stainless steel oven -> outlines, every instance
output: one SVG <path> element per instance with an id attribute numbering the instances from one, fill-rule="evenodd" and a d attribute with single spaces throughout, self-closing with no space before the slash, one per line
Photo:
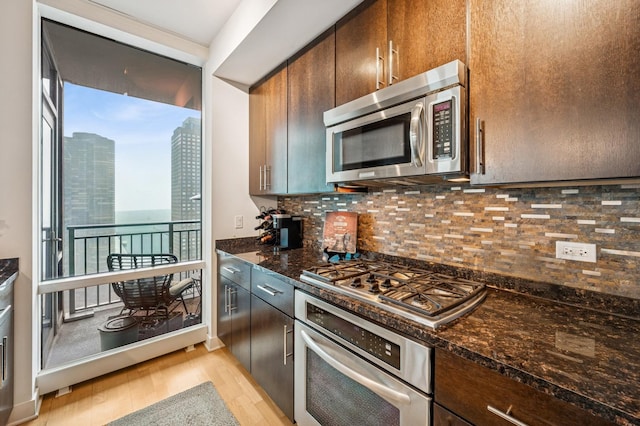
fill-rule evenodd
<path id="1" fill-rule="evenodd" d="M 432 367 L 432 349 L 300 291 L 296 289 L 295 300 L 295 421 L 301 425 L 429 425 L 431 417 Z"/>

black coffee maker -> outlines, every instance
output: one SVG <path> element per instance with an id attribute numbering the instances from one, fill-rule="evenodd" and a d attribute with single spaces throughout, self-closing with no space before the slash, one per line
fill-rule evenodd
<path id="1" fill-rule="evenodd" d="M 276 246 L 282 249 L 293 249 L 303 247 L 302 217 L 288 214 L 272 214 L 273 223 L 273 227 L 276 231 Z"/>

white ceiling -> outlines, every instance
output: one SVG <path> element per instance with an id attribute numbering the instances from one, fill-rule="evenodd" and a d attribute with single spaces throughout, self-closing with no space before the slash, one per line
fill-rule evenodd
<path id="1" fill-rule="evenodd" d="M 215 36 L 238 6 L 241 0 L 136 0 L 90 0 L 91 2 L 102 5 L 149 25 L 175 34 L 204 46 L 208 47 Z"/>
<path id="2" fill-rule="evenodd" d="M 363 0 L 148 0 L 87 0 L 92 3 L 105 7 L 145 24 L 194 42 L 210 49 L 214 75 L 249 87 L 331 26 Z"/>

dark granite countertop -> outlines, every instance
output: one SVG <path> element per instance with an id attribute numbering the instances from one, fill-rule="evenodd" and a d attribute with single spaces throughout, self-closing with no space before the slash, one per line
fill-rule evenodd
<path id="1" fill-rule="evenodd" d="M 563 303 L 513 291 L 512 286 L 495 287 L 487 281 L 489 288 L 485 301 L 470 313 L 451 323 L 434 330 L 345 296 L 297 280 L 302 270 L 318 263 L 321 259 L 319 251 L 306 248 L 275 253 L 272 249 L 255 245 L 253 239 L 217 240 L 215 248 L 292 279 L 291 283 L 299 288 L 433 346 L 447 350 L 560 399 L 621 425 L 640 425 L 640 320 L 577 306 L 575 300 Z M 636 301 L 629 301 L 632 308 Z M 540 293 L 538 287 L 533 294 Z"/>
<path id="2" fill-rule="evenodd" d="M 4 283 L 9 280 L 12 276 L 18 272 L 18 258 L 11 258 L 9 259 L 0 259 L 0 285 Z"/>

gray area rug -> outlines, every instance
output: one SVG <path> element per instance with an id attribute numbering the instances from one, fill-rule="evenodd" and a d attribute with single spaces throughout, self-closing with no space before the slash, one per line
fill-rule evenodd
<path id="1" fill-rule="evenodd" d="M 168 426 L 183 425 L 200 425 L 205 426 L 214 425 L 218 426 L 229 425 L 239 425 L 238 421 L 229 410 L 211 382 L 206 382 L 175 395 L 109 423 L 108 426 L 131 426 L 164 425 Z"/>

